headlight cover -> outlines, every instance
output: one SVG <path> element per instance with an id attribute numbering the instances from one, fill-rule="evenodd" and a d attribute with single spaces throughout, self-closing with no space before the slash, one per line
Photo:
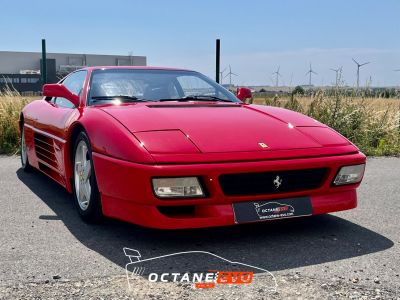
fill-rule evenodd
<path id="1" fill-rule="evenodd" d="M 160 198 L 166 198 L 199 197 L 204 197 L 205 195 L 199 180 L 197 177 L 173 177 L 169 178 L 152 178 L 153 192 Z"/>
<path id="2" fill-rule="evenodd" d="M 333 182 L 333 185 L 337 185 L 335 186 L 350 184 L 358 183 L 362 180 L 365 168 L 365 164 L 361 164 L 357 165 L 354 165 L 341 167 Z"/>
<path id="3" fill-rule="evenodd" d="M 198 153 L 200 152 L 191 139 L 180 130 L 160 130 L 158 131 L 154 131 L 138 132 L 134 133 L 137 139 L 141 142 L 141 146 L 145 148 L 149 153 L 154 154 L 185 154 Z"/>

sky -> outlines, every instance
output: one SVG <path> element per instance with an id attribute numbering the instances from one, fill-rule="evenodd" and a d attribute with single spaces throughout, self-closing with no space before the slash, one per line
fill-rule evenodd
<path id="1" fill-rule="evenodd" d="M 311 64 L 317 75 L 313 76 L 313 85 L 329 85 L 335 82 L 335 74 L 330 68 L 343 67 L 343 79 L 347 85 L 356 85 L 356 67 L 351 57 L 362 63 L 369 62 L 360 70 L 360 85 L 371 79 L 372 86 L 387 86 L 400 85 L 400 72 L 393 71 L 400 68 L 400 0 L 337 0 L 333 1 L 313 0 L 238 1 L 212 0 L 163 0 L 64 1 L 45 0 L 29 1 L 6 1 L 1 5 L 0 16 L 1 39 L 0 51 L 41 51 L 41 38 L 47 39 L 47 52 L 62 52 L 127 55 L 146 55 L 148 65 L 194 69 L 215 78 L 215 38 L 221 38 L 221 69 L 230 66 L 237 75 L 232 77 L 233 83 L 241 85 L 275 85 L 274 72 L 280 66 L 280 84 L 289 85 L 308 84 L 308 78 L 305 74 Z M 224 78 L 225 83 L 230 79 Z"/>

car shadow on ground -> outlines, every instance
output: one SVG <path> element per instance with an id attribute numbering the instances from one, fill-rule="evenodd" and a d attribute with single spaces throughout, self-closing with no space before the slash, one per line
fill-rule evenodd
<path id="1" fill-rule="evenodd" d="M 326 215 L 259 223 L 246 225 L 207 229 L 163 231 L 144 228 L 115 220 L 108 219 L 101 224 L 92 225 L 86 224 L 81 220 L 73 205 L 72 196 L 65 191 L 62 187 L 38 172 L 28 174 L 19 169 L 17 173 L 18 178 L 54 212 L 55 216 L 38 215 L 38 219 L 55 220 L 61 220 L 69 230 L 82 244 L 122 267 L 128 262 L 122 251 L 123 247 L 127 247 L 139 250 L 143 259 L 176 252 L 197 250 L 211 252 L 231 260 L 261 267 L 271 271 L 276 271 L 340 260 L 382 251 L 393 246 L 393 242 L 380 234 L 336 216 Z"/>

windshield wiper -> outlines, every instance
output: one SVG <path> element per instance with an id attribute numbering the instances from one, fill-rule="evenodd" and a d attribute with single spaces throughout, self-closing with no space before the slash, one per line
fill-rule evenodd
<path id="1" fill-rule="evenodd" d="M 116 99 L 124 101 L 131 101 L 133 102 L 146 101 L 145 99 L 141 99 L 134 96 L 124 95 L 117 95 L 113 96 L 94 96 L 90 98 L 95 101 L 110 100 L 114 100 Z"/>
<path id="2" fill-rule="evenodd" d="M 226 102 L 235 103 L 232 101 L 220 98 L 215 96 L 199 95 L 194 95 L 192 96 L 188 96 L 180 98 L 179 98 L 172 99 L 174 98 L 161 99 L 157 100 L 161 102 L 172 101 L 184 102 L 187 101 L 205 101 Z"/>

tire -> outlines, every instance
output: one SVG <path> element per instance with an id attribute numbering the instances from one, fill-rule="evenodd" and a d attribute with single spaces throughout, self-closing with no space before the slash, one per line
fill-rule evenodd
<path id="1" fill-rule="evenodd" d="M 102 220 L 103 218 L 100 195 L 93 166 L 92 153 L 89 140 L 85 132 L 80 132 L 77 137 L 74 144 L 72 160 L 73 164 L 72 166 L 73 174 L 73 192 L 75 205 L 81 217 L 85 222 L 92 223 L 96 223 Z"/>
<path id="2" fill-rule="evenodd" d="M 29 162 L 26 145 L 25 134 L 24 126 L 23 123 L 21 129 L 20 146 L 20 150 L 21 168 L 26 172 L 30 172 L 34 169 L 33 168 L 29 163 Z"/>

